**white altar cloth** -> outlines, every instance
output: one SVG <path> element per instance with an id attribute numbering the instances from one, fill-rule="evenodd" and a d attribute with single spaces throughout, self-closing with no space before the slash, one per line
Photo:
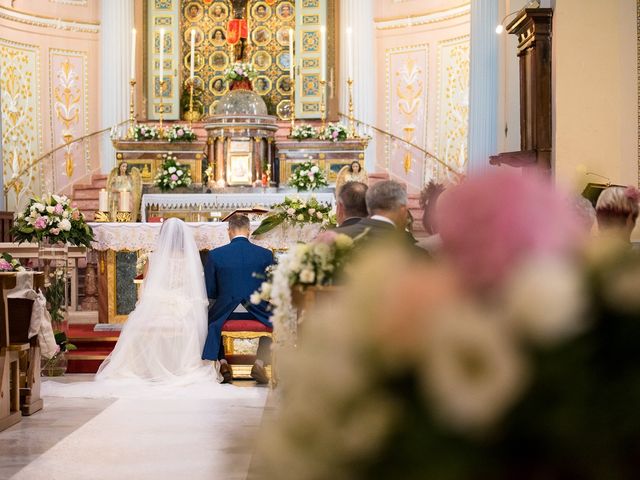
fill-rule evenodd
<path id="1" fill-rule="evenodd" d="M 190 208 L 197 210 L 226 210 L 242 208 L 251 208 L 260 206 L 268 208 L 275 204 L 283 202 L 286 197 L 298 197 L 306 200 L 313 195 L 319 201 L 333 206 L 335 202 L 334 194 L 330 192 L 313 193 L 309 192 L 283 192 L 279 193 L 250 193 L 200 194 L 181 194 L 177 193 L 163 194 L 146 194 L 142 196 L 141 205 L 141 221 L 146 223 L 146 211 L 149 206 L 163 209 Z"/>
<path id="2" fill-rule="evenodd" d="M 158 223 L 89 223 L 93 230 L 95 239 L 91 246 L 96 250 L 101 251 L 111 250 L 122 251 L 153 250 L 162 224 Z M 263 235 L 258 238 L 251 238 L 252 242 L 264 247 L 272 249 L 284 249 L 289 248 L 300 242 L 311 242 L 320 232 L 320 224 L 311 224 L 300 227 L 282 225 Z M 199 250 L 209 250 L 229 243 L 227 222 L 191 222 L 187 224 L 193 233 Z M 258 227 L 259 222 L 253 222 L 252 230 Z"/>

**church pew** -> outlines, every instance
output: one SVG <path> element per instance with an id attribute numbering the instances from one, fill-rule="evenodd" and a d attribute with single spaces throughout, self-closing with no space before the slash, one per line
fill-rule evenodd
<path id="1" fill-rule="evenodd" d="M 6 291 L 16 286 L 16 277 L 15 273 L 0 273 L 0 288 L 2 292 L 2 305 L 0 309 L 0 432 L 16 424 L 21 420 L 21 416 L 19 400 L 19 352 L 10 347 L 9 336 L 9 318 L 7 306 Z"/>

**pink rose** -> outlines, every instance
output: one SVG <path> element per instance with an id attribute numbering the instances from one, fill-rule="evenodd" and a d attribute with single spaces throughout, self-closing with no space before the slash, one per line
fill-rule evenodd
<path id="1" fill-rule="evenodd" d="M 177 132 L 178 137 L 179 136 L 183 136 L 184 135 L 184 131 L 181 129 L 180 128 Z"/>
<path id="2" fill-rule="evenodd" d="M 63 212 L 63 206 L 61 204 L 57 204 L 54 209 L 54 212 L 59 215 L 61 215 Z"/>
<path id="3" fill-rule="evenodd" d="M 42 217 L 38 217 L 35 222 L 34 225 L 36 229 L 40 230 L 44 229 L 47 225 L 47 220 L 45 217 L 41 216 Z"/>
<path id="4" fill-rule="evenodd" d="M 11 264 L 4 259 L 0 259 L 0 270 L 7 271 L 12 270 L 12 268 Z"/>
<path id="5" fill-rule="evenodd" d="M 171 178 L 172 181 L 176 181 L 178 180 L 178 176 L 176 174 L 172 174 L 170 178 Z"/>
<path id="6" fill-rule="evenodd" d="M 50 231 L 51 234 L 54 235 L 58 235 L 60 233 L 60 229 L 58 228 L 52 228 Z"/>

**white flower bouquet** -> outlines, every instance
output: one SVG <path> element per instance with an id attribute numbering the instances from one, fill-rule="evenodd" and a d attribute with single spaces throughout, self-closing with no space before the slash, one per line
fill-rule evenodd
<path id="1" fill-rule="evenodd" d="M 307 124 L 303 124 L 294 128 L 291 133 L 290 137 L 299 141 L 309 139 L 313 139 L 318 138 L 319 134 L 317 129 L 311 125 Z"/>
<path id="2" fill-rule="evenodd" d="M 197 136 L 192 129 L 185 125 L 181 125 L 175 124 L 170 127 L 167 132 L 167 137 L 170 142 L 192 142 L 196 140 Z"/>
<path id="3" fill-rule="evenodd" d="M 163 163 L 159 169 L 154 182 L 162 191 L 169 191 L 179 187 L 188 187 L 192 182 L 190 170 L 184 165 L 178 162 L 176 157 L 169 153 L 167 154 L 163 154 Z"/>
<path id="4" fill-rule="evenodd" d="M 272 206 L 273 213 L 265 218 L 257 229 L 253 233 L 254 236 L 261 235 L 275 228 L 285 222 L 292 225 L 321 224 L 325 228 L 331 228 L 336 226 L 336 222 L 335 215 L 333 215 L 331 206 L 320 202 L 313 196 L 307 201 L 299 198 L 285 197 L 284 202 Z"/>
<path id="5" fill-rule="evenodd" d="M 348 132 L 346 127 L 340 123 L 329 123 L 324 129 L 319 132 L 319 139 L 329 140 L 334 142 L 343 141 L 348 138 Z"/>
<path id="6" fill-rule="evenodd" d="M 136 141 L 141 141 L 156 140 L 160 138 L 160 132 L 156 126 L 151 126 L 144 124 L 136 124 L 133 129 L 133 139 Z"/>
<path id="7" fill-rule="evenodd" d="M 289 177 L 288 185 L 294 187 L 299 191 L 304 191 L 315 190 L 328 186 L 328 182 L 325 174 L 314 162 L 304 162 L 295 166 L 290 178 Z"/>
<path id="8" fill-rule="evenodd" d="M 257 72 L 251 63 L 236 62 L 228 68 L 225 74 L 225 80 L 232 82 L 240 82 L 246 80 L 251 81 L 256 78 L 258 74 Z"/>

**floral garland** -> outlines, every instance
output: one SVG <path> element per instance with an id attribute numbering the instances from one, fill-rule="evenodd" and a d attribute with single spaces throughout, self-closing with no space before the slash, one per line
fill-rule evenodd
<path id="1" fill-rule="evenodd" d="M 237 81 L 248 80 L 250 81 L 254 79 L 259 75 L 251 63 L 236 62 L 232 65 L 229 68 L 225 73 L 224 79 L 230 82 Z"/>
<path id="2" fill-rule="evenodd" d="M 325 174 L 314 162 L 305 162 L 298 164 L 288 181 L 288 185 L 294 187 L 299 191 L 305 191 L 314 190 L 328 186 L 328 182 Z"/>
<path id="3" fill-rule="evenodd" d="M 141 141 L 156 140 L 160 138 L 160 132 L 156 126 L 149 126 L 145 124 L 136 124 L 133 128 L 133 139 L 136 141 Z"/>
<path id="4" fill-rule="evenodd" d="M 335 217 L 332 213 L 332 207 L 320 202 L 314 197 L 310 197 L 308 201 L 298 198 L 285 197 L 284 202 L 271 206 L 274 213 L 265 218 L 257 229 L 252 234 L 256 236 L 269 232 L 284 222 L 294 225 L 316 224 L 318 223 L 322 224 L 323 228 L 331 228 L 337 225 Z"/>
<path id="5" fill-rule="evenodd" d="M 180 125 L 176 124 L 171 126 L 167 133 L 167 137 L 170 142 L 192 142 L 196 140 L 197 136 L 193 130 L 189 127 L 185 125 Z"/>
<path id="6" fill-rule="evenodd" d="M 343 141 L 347 140 L 348 136 L 348 132 L 345 126 L 339 123 L 329 123 L 319 134 L 319 138 L 325 140 L 329 140 L 334 142 Z"/>
<path id="7" fill-rule="evenodd" d="M 159 187 L 163 191 L 168 191 L 180 187 L 186 187 L 192 184 L 191 174 L 189 170 L 183 165 L 177 161 L 177 157 L 169 153 L 170 154 L 163 154 L 163 163 L 159 169 L 154 181 L 155 185 Z"/>
<path id="8" fill-rule="evenodd" d="M 13 258 L 13 256 L 5 252 L 0 255 L 0 271 L 9 272 L 21 272 L 27 270 L 21 264 L 19 260 Z"/>
<path id="9" fill-rule="evenodd" d="M 299 141 L 309 139 L 313 139 L 318 138 L 319 133 L 317 129 L 311 125 L 307 124 L 303 124 L 294 128 L 291 133 L 290 137 Z"/>
<path id="10" fill-rule="evenodd" d="M 18 213 L 12 227 L 11 232 L 18 243 L 27 242 L 40 242 L 46 239 L 56 242 L 69 243 L 73 245 L 89 247 L 94 237 L 92 229 L 86 222 L 82 214 L 78 209 L 71 206 L 70 201 L 66 196 L 50 195 L 42 199 L 35 197 L 30 200 L 24 211 Z"/>

